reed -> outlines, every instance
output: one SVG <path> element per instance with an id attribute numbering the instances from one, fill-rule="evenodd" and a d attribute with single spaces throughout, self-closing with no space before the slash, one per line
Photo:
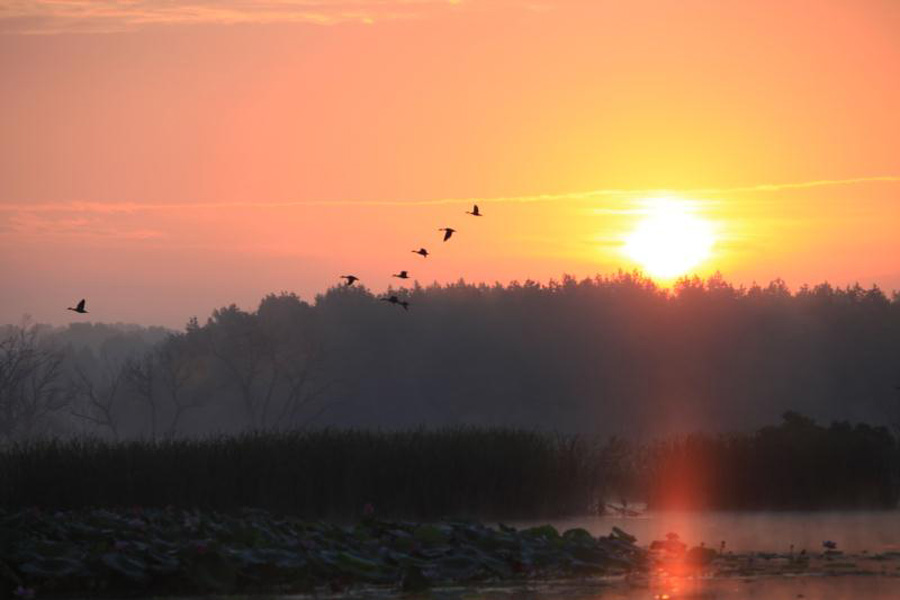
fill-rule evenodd
<path id="1" fill-rule="evenodd" d="M 0 505 L 9 508 L 75 509 L 93 507 L 174 507 L 224 511 L 259 508 L 305 518 L 345 520 L 356 518 L 371 504 L 380 516 L 425 519 L 448 516 L 511 519 L 535 519 L 592 513 L 611 500 L 645 501 L 653 509 L 790 509 L 895 508 L 900 497 L 900 452 L 896 438 L 885 428 L 834 422 L 828 428 L 794 413 L 787 413 L 782 424 L 750 433 L 672 437 L 646 443 L 505 429 L 450 428 L 437 430 L 383 431 L 323 429 L 300 432 L 263 432 L 239 435 L 168 440 L 112 442 L 89 438 L 49 439 L 0 447 Z"/>
<path id="2" fill-rule="evenodd" d="M 372 504 L 380 514 L 421 518 L 461 515 L 519 518 L 584 513 L 602 496 L 605 462 L 600 459 L 603 449 L 581 438 L 512 430 L 463 428 L 426 431 L 379 432 L 355 430 L 329 430 L 289 433 L 265 433 L 154 442 L 112 442 L 95 439 L 55 439 L 10 445 L 0 452 L 0 505 L 11 507 L 76 508 L 99 506 L 168 506 L 223 510 L 255 507 L 311 518 L 348 518 L 359 514 L 365 504 Z"/>

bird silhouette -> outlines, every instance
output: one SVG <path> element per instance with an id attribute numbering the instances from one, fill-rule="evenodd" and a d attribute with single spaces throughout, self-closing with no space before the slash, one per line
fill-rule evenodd
<path id="1" fill-rule="evenodd" d="M 68 310 L 83 314 L 87 314 L 89 312 L 85 310 L 85 306 L 86 302 L 85 299 L 81 299 L 75 307 L 67 307 L 67 311 Z"/>
<path id="2" fill-rule="evenodd" d="M 382 298 L 379 300 L 386 302 L 396 305 L 403 306 L 404 310 L 408 311 L 409 303 L 406 301 L 402 301 L 395 295 L 390 295 L 392 296 Z"/>
<path id="3" fill-rule="evenodd" d="M 483 216 L 480 212 L 477 204 L 475 204 L 472 211 L 466 211 L 466 214 L 470 214 L 470 215 L 478 217 Z"/>
<path id="4" fill-rule="evenodd" d="M 410 251 L 413 253 L 415 253 L 427 258 L 429 254 L 429 252 L 424 248 L 419 248 L 421 249 Z"/>
<path id="5" fill-rule="evenodd" d="M 359 280 L 359 278 L 353 275 L 344 275 L 339 278 L 346 279 L 347 281 L 346 285 L 349 286 L 353 285 L 355 282 Z"/>
<path id="6" fill-rule="evenodd" d="M 451 236 L 457 231 L 451 228 L 442 228 L 438 230 L 440 231 L 444 231 L 445 233 L 443 239 L 444 242 L 448 241 L 451 237 Z"/>
<path id="7" fill-rule="evenodd" d="M 402 270 L 397 274 L 393 274 L 392 277 L 394 277 L 402 279 L 408 279 L 409 277 L 408 273 L 406 270 Z"/>

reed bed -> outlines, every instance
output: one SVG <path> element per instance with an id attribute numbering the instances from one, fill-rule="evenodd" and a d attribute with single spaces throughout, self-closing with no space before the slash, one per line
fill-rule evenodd
<path id="1" fill-rule="evenodd" d="M 11 445 L 0 451 L 0 505 L 11 507 L 33 506 L 62 509 L 108 506 L 181 507 L 220 510 L 254 507 L 311 518 L 349 518 L 359 514 L 369 504 L 380 514 L 421 518 L 451 515 L 524 518 L 584 513 L 603 495 L 606 465 L 601 447 L 582 438 L 497 429 L 449 429 L 390 432 L 331 430 L 290 433 L 260 433 L 192 440 L 111 442 L 94 439 L 47 440 Z"/>
<path id="2" fill-rule="evenodd" d="M 786 413 L 784 423 L 752 433 L 675 437 L 644 443 L 517 430 L 465 428 L 409 431 L 323 430 L 284 433 L 274 432 L 153 442 L 141 441 L 112 442 L 95 439 L 53 439 L 13 444 L 0 448 L 0 508 L 79 509 L 97 507 L 163 507 L 224 511 L 256 508 L 309 519 L 353 520 L 373 509 L 378 516 L 423 519 L 454 517 L 536 519 L 594 513 L 612 501 L 646 502 L 652 509 L 804 509 L 895 508 L 900 497 L 900 446 L 886 428 L 838 423 L 825 427 L 794 413 Z"/>

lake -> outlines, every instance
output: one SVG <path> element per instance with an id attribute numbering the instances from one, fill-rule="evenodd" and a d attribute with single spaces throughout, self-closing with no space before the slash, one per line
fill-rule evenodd
<path id="1" fill-rule="evenodd" d="M 736 552 L 770 552 L 787 553 L 792 543 L 796 550 L 821 551 L 823 541 L 830 540 L 838 543 L 838 549 L 851 553 L 900 551 L 900 511 L 796 512 L 761 512 L 700 511 L 694 512 L 647 512 L 638 517 L 600 516 L 579 517 L 527 523 L 510 523 L 518 528 L 550 522 L 561 531 L 579 527 L 587 530 L 594 535 L 608 535 L 614 525 L 638 538 L 638 544 L 645 546 L 671 532 L 679 534 L 682 540 L 690 546 L 704 543 L 710 547 L 718 548 L 721 541 L 726 541 L 726 549 Z"/>
<path id="2" fill-rule="evenodd" d="M 471 586 L 435 589 L 421 595 L 400 595 L 394 590 L 359 589 L 343 596 L 362 599 L 495 600 L 825 600 L 900 600 L 900 511 L 817 512 L 723 512 L 648 512 L 639 517 L 597 516 L 509 523 L 520 528 L 549 523 L 561 531 L 578 527 L 586 529 L 594 535 L 606 535 L 616 526 L 638 537 L 638 543 L 644 546 L 670 532 L 678 533 L 689 546 L 703 542 L 714 548 L 724 539 L 729 557 L 716 562 L 711 570 L 691 576 L 673 576 L 662 573 L 640 578 L 617 577 Z M 795 557 L 806 548 L 809 559 L 800 570 L 790 555 L 791 543 L 795 548 Z M 823 555 L 822 542 L 826 540 L 834 541 L 842 552 L 831 556 Z"/>
<path id="3" fill-rule="evenodd" d="M 794 600 L 800 598 L 811 600 L 897 600 L 900 596 L 900 579 L 893 577 L 850 576 L 846 577 L 815 577 L 742 579 L 704 579 L 683 581 L 672 587 L 634 587 L 623 584 L 593 585 L 552 584 L 521 587 L 460 591 L 451 590 L 432 592 L 431 599 L 464 600 L 706 600 Z"/>
<path id="4" fill-rule="evenodd" d="M 804 598 L 808 600 L 897 600 L 900 596 L 900 578 L 893 576 L 805 576 L 801 577 L 782 577 L 711 579 L 688 579 L 664 585 L 635 586 L 623 581 L 552 582 L 510 586 L 483 586 L 475 588 L 442 588 L 419 594 L 399 594 L 395 591 L 379 590 L 358 590 L 340 595 L 318 594 L 316 598 L 342 598 L 364 600 L 498 600 L 793 600 Z"/>

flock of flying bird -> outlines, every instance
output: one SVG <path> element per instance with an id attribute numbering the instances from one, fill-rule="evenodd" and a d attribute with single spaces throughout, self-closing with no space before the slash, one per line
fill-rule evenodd
<path id="1" fill-rule="evenodd" d="M 400 306 L 405 310 L 409 310 L 409 302 L 404 300 L 400 300 L 397 295 L 391 295 L 380 298 L 381 301 Z M 87 314 L 88 312 L 85 307 L 86 303 L 86 299 L 81 299 L 75 307 L 67 307 L 68 310 L 81 314 Z M 444 232 L 443 241 L 446 242 L 458 231 L 449 227 L 445 227 L 438 230 Z M 342 275 L 341 278 L 346 280 L 346 285 L 349 286 L 360 280 L 356 275 Z M 411 252 L 427 258 L 430 253 L 427 249 L 421 247 Z M 400 272 L 392 275 L 392 277 L 403 279 L 409 279 L 410 277 L 407 270 L 401 270 Z M 466 211 L 467 214 L 477 217 L 483 216 L 476 203 L 471 211 Z"/>
<path id="2" fill-rule="evenodd" d="M 405 310 L 409 311 L 409 302 L 401 299 L 396 295 L 391 295 L 380 298 L 381 301 L 400 306 Z M 443 238 L 443 242 L 447 242 L 458 231 L 449 227 L 445 227 L 437 230 L 444 232 Z M 346 285 L 351 286 L 361 279 L 354 275 L 342 275 L 340 278 L 346 280 Z M 410 251 L 424 258 L 428 257 L 430 253 L 425 247 Z M 407 270 L 401 270 L 400 272 L 392 275 L 392 277 L 403 279 L 409 279 L 410 277 Z M 471 211 L 466 211 L 467 214 L 477 217 L 483 216 L 476 203 Z"/>

